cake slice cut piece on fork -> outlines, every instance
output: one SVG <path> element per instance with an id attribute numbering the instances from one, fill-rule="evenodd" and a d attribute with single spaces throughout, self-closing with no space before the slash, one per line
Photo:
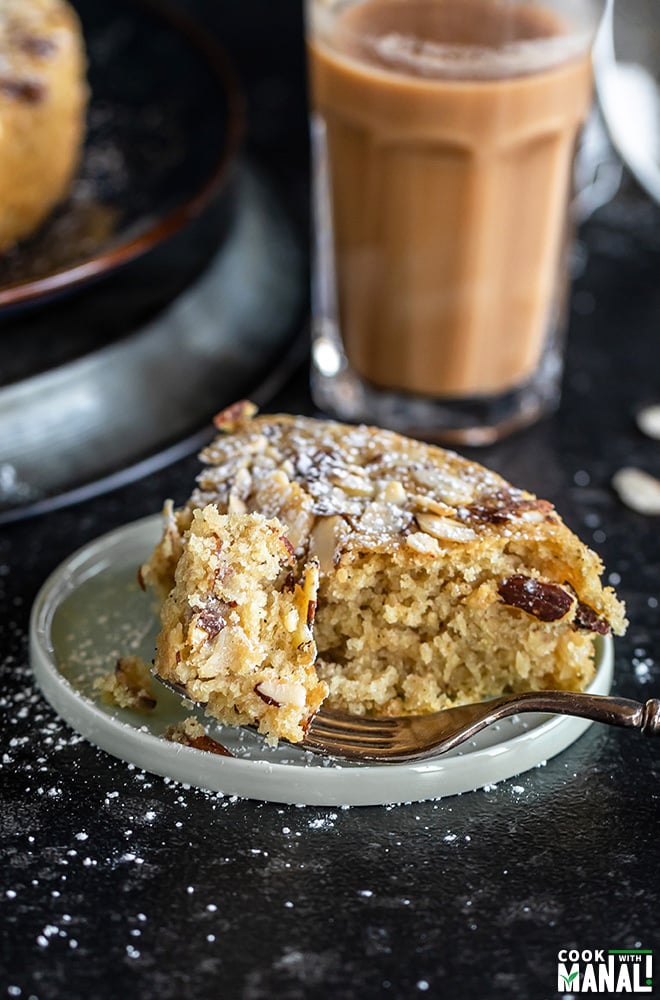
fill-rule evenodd
<path id="1" fill-rule="evenodd" d="M 319 581 L 318 564 L 312 560 L 299 567 L 282 523 L 259 514 L 220 514 L 215 506 L 208 505 L 194 513 L 176 569 L 174 586 L 161 608 L 162 629 L 158 638 L 155 673 L 221 722 L 233 725 L 253 725 L 273 743 L 279 738 L 300 742 L 310 719 L 328 692 L 327 684 L 319 680 L 315 670 L 316 650 L 312 630 Z"/>

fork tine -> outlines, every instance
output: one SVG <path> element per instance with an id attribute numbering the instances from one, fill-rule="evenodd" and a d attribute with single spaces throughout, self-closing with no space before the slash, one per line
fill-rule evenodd
<path id="1" fill-rule="evenodd" d="M 305 738 L 304 742 L 308 747 L 313 743 L 319 746 L 323 745 L 329 748 L 348 747 L 353 747 L 357 750 L 362 749 L 373 749 L 378 750 L 382 747 L 387 747 L 391 741 L 381 736 L 374 736 L 368 738 L 357 733 L 341 733 L 311 732 Z"/>
<path id="2" fill-rule="evenodd" d="M 314 722 L 321 722 L 343 727 L 347 727 L 365 730 L 377 727 L 382 728 L 396 728 L 399 723 L 399 719 L 395 717 L 385 716 L 376 717 L 352 715 L 347 713 L 322 709 L 314 716 Z"/>
<path id="3" fill-rule="evenodd" d="M 314 727 L 309 730 L 305 738 L 307 742 L 313 740 L 318 743 L 337 744 L 369 747 L 378 747 L 389 743 L 393 735 L 392 733 L 366 735 L 360 732 L 352 732 L 348 730 L 326 729 Z"/>
<path id="4" fill-rule="evenodd" d="M 367 760 L 372 752 L 387 754 L 388 748 L 395 736 L 398 728 L 395 720 L 390 718 L 375 719 L 358 717 L 340 713 L 332 713 L 327 711 L 318 713 L 313 719 L 302 744 L 304 748 L 331 756 L 337 756 L 351 760 Z"/>
<path id="5" fill-rule="evenodd" d="M 338 713 L 320 712 L 313 719 L 311 725 L 315 732 L 335 733 L 339 735 L 350 733 L 359 734 L 366 738 L 377 734 L 381 736 L 395 731 L 397 727 L 397 721 L 392 718 L 366 718 L 346 715 Z"/>
<path id="6" fill-rule="evenodd" d="M 322 716 L 315 718 L 308 729 L 306 738 L 317 741 L 336 742 L 367 746 L 377 746 L 389 742 L 396 732 L 396 727 L 375 725 L 371 726 L 352 725 L 349 721 L 330 719 Z"/>
<path id="7" fill-rule="evenodd" d="M 307 737 L 300 745 L 303 749 L 326 756 L 352 761 L 378 760 L 387 758 L 387 748 L 381 743 L 365 747 L 362 742 L 346 742 L 342 740 L 333 740 L 321 739 L 317 740 L 313 737 Z"/>

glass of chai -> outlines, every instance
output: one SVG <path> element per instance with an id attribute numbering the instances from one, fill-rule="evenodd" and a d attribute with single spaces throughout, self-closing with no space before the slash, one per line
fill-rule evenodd
<path id="1" fill-rule="evenodd" d="M 568 281 L 569 213 L 576 142 L 592 101 L 591 48 L 604 5 L 596 0 L 306 0 L 312 118 L 315 253 L 313 291 L 312 391 L 316 405 L 342 419 L 371 421 L 427 437 L 470 444 L 487 444 L 555 409 L 559 400 Z"/>

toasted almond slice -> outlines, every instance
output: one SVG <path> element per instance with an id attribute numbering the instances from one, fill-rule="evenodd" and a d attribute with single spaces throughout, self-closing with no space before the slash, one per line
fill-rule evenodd
<path id="1" fill-rule="evenodd" d="M 251 419 L 258 411 L 258 407 L 250 401 L 246 400 L 241 400 L 220 412 L 215 416 L 213 421 L 217 429 L 221 431 L 228 432 L 234 431 L 244 423 Z"/>
<path id="2" fill-rule="evenodd" d="M 545 523 L 547 515 L 543 510 L 537 509 L 529 509 L 521 512 L 519 515 L 520 520 L 529 523 Z"/>
<path id="3" fill-rule="evenodd" d="M 229 497 L 227 508 L 229 514 L 245 514 L 247 510 L 245 502 L 235 494 L 231 493 Z"/>
<path id="4" fill-rule="evenodd" d="M 420 494 L 414 494 L 411 498 L 411 502 L 415 508 L 422 512 L 436 514 L 445 517 L 455 517 L 455 512 L 454 508 L 444 503 L 438 501 L 428 496 Z"/>
<path id="5" fill-rule="evenodd" d="M 336 514 L 328 517 L 318 517 L 311 532 L 309 554 L 318 560 L 321 572 L 326 575 L 331 572 L 335 564 L 335 560 L 340 549 L 342 539 L 349 532 L 345 520 Z"/>
<path id="6" fill-rule="evenodd" d="M 406 536 L 405 540 L 405 544 L 415 552 L 425 555 L 437 555 L 439 551 L 439 546 L 437 540 L 426 533 L 421 532 L 413 532 Z"/>
<path id="7" fill-rule="evenodd" d="M 347 495 L 352 496 L 369 498 L 373 496 L 374 490 L 374 484 L 363 477 L 353 474 L 348 474 L 341 479 L 337 479 L 335 482 Z"/>
<path id="8" fill-rule="evenodd" d="M 294 644 L 299 648 L 312 639 L 312 629 L 317 604 L 319 581 L 319 565 L 317 560 L 313 559 L 305 565 L 302 579 L 295 589 L 295 607 L 298 618 L 297 627 L 293 631 Z M 316 652 L 311 649 L 312 660 Z"/>
<path id="9" fill-rule="evenodd" d="M 421 486 L 432 489 L 437 498 L 453 506 L 470 502 L 474 498 L 472 485 L 442 469 L 422 466 L 412 468 L 413 479 Z"/>
<path id="10" fill-rule="evenodd" d="M 244 466 L 238 469 L 232 487 L 232 494 L 235 494 L 242 499 L 246 499 L 251 491 L 252 483 L 252 477 L 248 468 Z"/>
<path id="11" fill-rule="evenodd" d="M 420 529 L 433 537 L 444 541 L 467 542 L 476 539 L 477 535 L 472 529 L 452 519 L 428 513 L 417 513 L 415 517 Z"/>
<path id="12" fill-rule="evenodd" d="M 407 496 L 406 491 L 402 483 L 396 480 L 388 480 L 383 484 L 381 493 L 379 498 L 385 502 L 393 504 L 397 506 L 401 506 L 406 503 Z"/>
<path id="13" fill-rule="evenodd" d="M 304 686 L 298 683 L 265 680 L 258 683 L 255 687 L 256 694 L 277 706 L 286 705 L 301 709 L 306 705 L 306 691 Z"/>
<path id="14" fill-rule="evenodd" d="M 396 532 L 402 532 L 408 527 L 412 519 L 411 513 L 406 509 L 380 501 L 371 501 L 364 509 L 360 517 L 355 519 L 355 528 L 362 534 L 369 535 L 382 536 Z"/>

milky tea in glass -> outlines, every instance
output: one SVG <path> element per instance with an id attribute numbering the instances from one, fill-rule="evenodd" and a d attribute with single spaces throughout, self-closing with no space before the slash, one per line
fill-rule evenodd
<path id="1" fill-rule="evenodd" d="M 315 255 L 313 298 L 312 388 L 316 404 L 338 417 L 371 421 L 445 440 L 484 444 L 554 408 L 558 402 L 567 278 L 568 211 L 576 140 L 592 102 L 591 48 L 601 6 L 589 0 L 361 0 L 308 0 L 307 11 L 314 171 Z"/>

